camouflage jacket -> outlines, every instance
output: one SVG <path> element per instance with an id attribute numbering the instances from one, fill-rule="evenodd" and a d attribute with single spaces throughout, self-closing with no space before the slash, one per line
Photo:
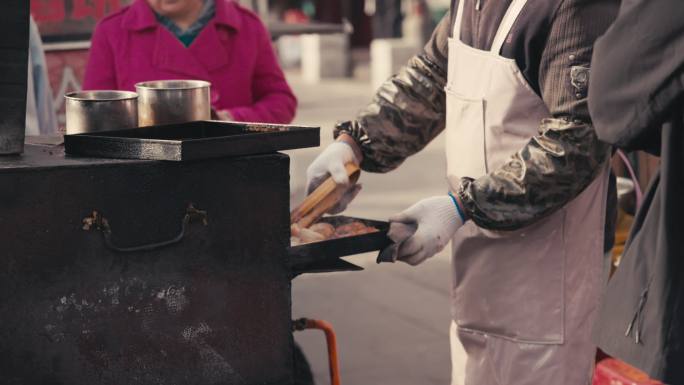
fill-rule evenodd
<path id="1" fill-rule="evenodd" d="M 539 94 L 549 109 L 551 117 L 539 123 L 538 133 L 503 166 L 478 179 L 463 178 L 456 192 L 470 217 L 481 227 L 494 230 L 508 230 L 524 227 L 565 205 L 591 183 L 610 154 L 609 147 L 598 140 L 593 128 L 587 105 L 588 76 L 594 41 L 605 31 L 617 14 L 619 0 L 529 0 L 501 52 L 502 56 L 514 59 L 531 87 Z M 440 23 L 422 53 L 412 58 L 400 72 L 385 82 L 377 92 L 372 103 L 363 110 L 355 121 L 342 123 L 335 128 L 335 136 L 345 131 L 359 143 L 363 155 L 362 169 L 373 172 L 387 172 L 397 167 L 408 157 L 421 150 L 445 128 L 446 100 L 444 89 L 447 78 L 448 43 L 455 20 L 450 12 Z M 489 50 L 499 25 L 512 0 L 466 0 L 461 37 L 464 43 L 478 49 Z M 459 4 L 455 0 L 450 7 L 454 11 Z"/>

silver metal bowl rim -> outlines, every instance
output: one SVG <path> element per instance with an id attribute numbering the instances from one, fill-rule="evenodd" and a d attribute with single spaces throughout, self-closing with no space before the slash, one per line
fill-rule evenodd
<path id="1" fill-rule="evenodd" d="M 112 90 L 94 90 L 90 91 L 81 91 L 69 92 L 64 95 L 65 99 L 76 101 L 99 102 L 104 102 L 121 101 L 138 99 L 139 95 L 135 92 L 128 91 Z M 86 97 L 83 95 L 93 95 L 95 96 L 99 94 L 119 95 L 121 97 L 108 98 Z"/>
<path id="2" fill-rule="evenodd" d="M 180 90 L 192 90 L 196 89 L 209 88 L 211 87 L 211 83 L 206 81 L 198 80 L 189 80 L 180 79 L 176 80 L 162 80 L 141 82 L 134 85 L 137 90 L 169 91 Z M 176 86 L 172 87 L 167 84 L 179 83 L 186 84 L 183 86 Z"/>
<path id="3" fill-rule="evenodd" d="M 633 180 L 629 178 L 621 177 L 617 177 L 616 180 L 616 187 L 618 194 L 618 195 L 627 194 L 631 194 L 635 192 L 635 185 Z"/>

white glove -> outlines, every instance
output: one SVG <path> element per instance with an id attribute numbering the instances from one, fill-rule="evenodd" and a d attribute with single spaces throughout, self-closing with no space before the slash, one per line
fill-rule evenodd
<path id="1" fill-rule="evenodd" d="M 356 157 L 353 150 L 350 145 L 342 142 L 336 141 L 327 147 L 312 163 L 308 168 L 306 173 L 307 177 L 307 195 L 312 192 L 330 176 L 337 184 L 344 185 L 349 185 L 350 181 L 345 166 L 349 163 L 353 163 L 359 166 L 359 161 Z M 347 206 L 358 194 L 362 187 L 359 183 L 349 189 L 340 200 L 337 205 L 330 210 L 329 214 L 336 214 L 345 210 Z"/>
<path id="2" fill-rule="evenodd" d="M 397 259 L 414 266 L 420 264 L 444 249 L 464 222 L 453 199 L 448 195 L 424 199 L 403 212 L 390 218 L 390 229 L 388 235 L 398 245 L 398 255 Z"/>

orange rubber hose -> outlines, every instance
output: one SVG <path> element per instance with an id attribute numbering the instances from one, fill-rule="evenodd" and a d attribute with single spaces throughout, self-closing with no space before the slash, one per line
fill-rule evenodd
<path id="1" fill-rule="evenodd" d="M 332 326 L 329 322 L 320 320 L 302 319 L 295 322 L 295 330 L 309 330 L 314 329 L 323 331 L 325 335 L 327 344 L 330 376 L 331 385 L 341 385 L 338 360 L 336 335 Z"/>

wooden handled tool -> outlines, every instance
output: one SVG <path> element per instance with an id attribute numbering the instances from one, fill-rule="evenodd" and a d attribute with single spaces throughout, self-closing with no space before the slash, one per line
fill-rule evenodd
<path id="1" fill-rule="evenodd" d="M 297 224 L 302 228 L 307 228 L 314 223 L 329 210 L 335 206 L 344 195 L 347 190 L 357 182 L 360 176 L 360 170 L 358 166 L 353 163 L 346 164 L 346 169 L 350 182 L 349 186 L 339 185 L 330 177 L 327 179 L 316 189 L 297 207 L 291 213 L 291 224 Z"/>

